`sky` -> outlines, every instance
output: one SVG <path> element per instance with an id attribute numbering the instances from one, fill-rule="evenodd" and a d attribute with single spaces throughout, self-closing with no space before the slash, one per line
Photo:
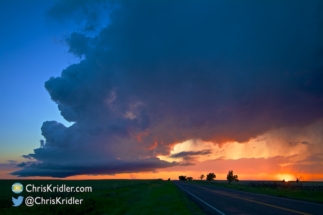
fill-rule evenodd
<path id="1" fill-rule="evenodd" d="M 182 1 L 122 1 L 96 0 L 46 1 L 2 0 L 0 4 L 0 26 L 3 30 L 0 53 L 1 88 L 0 125 L 0 178 L 13 178 L 105 179 L 116 178 L 140 179 L 149 178 L 177 179 L 179 175 L 192 176 L 195 180 L 202 174 L 215 173 L 218 179 L 224 180 L 230 169 L 242 180 L 323 180 L 323 1 L 258 1 L 254 0 Z"/>

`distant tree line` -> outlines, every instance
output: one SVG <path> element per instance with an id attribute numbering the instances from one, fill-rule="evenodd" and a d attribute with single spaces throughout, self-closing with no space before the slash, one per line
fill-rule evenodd
<path id="1" fill-rule="evenodd" d="M 180 177 L 179 175 L 179 180 L 184 181 L 192 181 L 193 179 L 193 177 L 188 177 L 181 175 Z"/>
<path id="2" fill-rule="evenodd" d="M 232 181 L 239 181 L 238 176 L 233 174 L 233 170 L 229 170 L 228 174 L 227 175 L 227 179 L 229 183 L 230 185 Z M 217 176 L 213 173 L 210 173 L 206 175 L 206 179 L 207 181 L 211 181 L 215 179 L 216 177 Z M 193 179 L 193 177 L 187 177 L 183 175 L 181 175 L 180 177 L 179 175 L 179 180 L 182 181 L 192 181 Z M 203 174 L 198 178 L 201 180 L 203 180 L 205 177 L 205 175 Z"/>

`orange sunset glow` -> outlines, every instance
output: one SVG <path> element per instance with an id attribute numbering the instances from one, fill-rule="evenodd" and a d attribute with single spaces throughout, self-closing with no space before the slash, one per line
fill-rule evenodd
<path id="1" fill-rule="evenodd" d="M 156 179 L 160 178 L 165 180 L 169 178 L 177 180 L 179 175 L 184 175 L 192 177 L 197 180 L 201 174 L 207 174 L 213 171 L 216 175 L 216 180 L 225 180 L 228 170 L 234 170 L 239 176 L 240 180 L 254 180 L 295 181 L 297 177 L 302 180 L 311 181 L 323 180 L 323 174 L 321 170 L 322 161 L 320 160 L 323 156 L 322 149 L 316 146 L 315 132 L 321 132 L 321 130 L 316 130 L 317 125 L 322 125 L 322 121 L 310 126 L 301 132 L 294 129 L 274 130 L 256 138 L 252 138 L 247 142 L 242 143 L 234 142 L 230 142 L 220 145 L 200 140 L 188 140 L 181 143 L 174 144 L 169 155 L 158 156 L 159 160 L 164 160 L 168 162 L 176 162 L 182 165 L 164 168 L 153 171 L 138 172 L 106 175 L 85 175 L 71 176 L 64 179 L 150 179 L 148 178 Z M 296 145 L 292 144 L 284 144 L 284 138 L 279 134 L 292 135 L 296 131 L 300 138 L 307 138 L 311 144 L 300 144 Z M 182 152 L 200 152 L 195 155 L 184 157 L 186 156 L 173 157 Z M 147 150 L 154 150 L 157 146 L 156 142 Z M 1 174 L 6 175 L 14 169 L 9 169 Z M 309 133 L 313 136 L 306 136 L 302 136 Z M 310 153 L 316 149 L 315 155 Z M 34 179 L 40 177 L 30 177 Z"/>

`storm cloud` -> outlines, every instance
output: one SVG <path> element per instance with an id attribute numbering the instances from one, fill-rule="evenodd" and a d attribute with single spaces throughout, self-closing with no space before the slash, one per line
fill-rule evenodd
<path id="1" fill-rule="evenodd" d="M 174 154 L 173 154 L 169 157 L 174 158 L 180 158 L 188 156 L 204 155 L 208 155 L 212 153 L 212 151 L 210 150 L 202 150 L 200 151 L 184 151 Z"/>
<path id="2" fill-rule="evenodd" d="M 162 161 L 157 158 L 150 158 L 148 159 L 134 160 L 130 161 L 116 160 L 109 159 L 108 161 L 101 160 L 97 162 L 92 162 L 70 163 L 64 162 L 66 163 L 52 163 L 46 162 L 37 164 L 33 164 L 21 170 L 17 171 L 11 174 L 24 177 L 33 176 L 39 176 L 43 177 L 47 176 L 60 178 L 64 178 L 70 176 L 88 174 L 94 175 L 103 174 L 113 175 L 117 173 L 129 173 L 143 171 L 154 171 L 155 169 L 169 167 L 176 165 L 176 163 L 171 163 L 164 161 Z M 24 162 L 16 166 L 23 167 L 29 164 Z"/>
<path id="3" fill-rule="evenodd" d="M 64 118 L 74 124 L 69 127 L 54 121 L 44 122 L 41 129 L 45 139 L 44 146 L 27 155 L 41 162 L 12 173 L 19 176 L 43 176 L 64 177 L 82 174 L 111 174 L 149 171 L 181 164 L 163 161 L 157 158 L 158 154 L 168 156 L 173 146 L 177 143 L 192 139 L 199 139 L 221 145 L 231 141 L 244 142 L 274 129 L 285 127 L 303 127 L 323 118 L 323 39 L 323 1 L 120 1 L 117 5 L 112 2 L 107 2 L 113 10 L 109 10 L 109 23 L 94 36 L 90 36 L 84 31 L 73 32 L 66 40 L 70 52 L 83 59 L 79 62 L 64 69 L 59 77 L 52 77 L 45 83 L 45 87 Z M 62 19 L 82 7 L 60 1 L 50 12 L 54 18 Z M 83 12 L 83 20 L 96 20 L 92 13 Z M 56 10 L 65 6 L 67 10 Z"/>
<path id="4" fill-rule="evenodd" d="M 306 141 L 303 141 L 299 142 L 289 142 L 288 144 L 291 146 L 295 146 L 301 144 L 306 145 L 310 144 L 310 143 Z"/>

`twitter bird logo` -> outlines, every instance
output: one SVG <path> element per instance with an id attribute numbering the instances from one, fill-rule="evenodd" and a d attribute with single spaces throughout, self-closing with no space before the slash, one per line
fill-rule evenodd
<path id="1" fill-rule="evenodd" d="M 19 196 L 17 199 L 13 197 L 12 198 L 13 206 L 15 206 L 16 207 L 21 205 L 23 201 L 24 196 L 23 198 L 23 196 Z"/>

